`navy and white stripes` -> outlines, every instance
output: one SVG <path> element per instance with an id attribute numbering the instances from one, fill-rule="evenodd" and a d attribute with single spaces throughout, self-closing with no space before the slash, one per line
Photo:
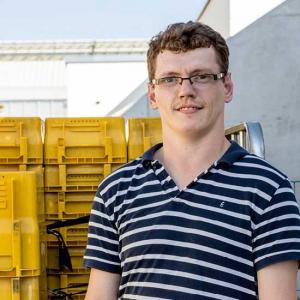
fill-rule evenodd
<path id="1" fill-rule="evenodd" d="M 274 262 L 300 259 L 300 223 L 299 210 L 288 179 L 280 172 L 261 159 L 250 154 L 233 142 L 225 155 L 203 174 L 190 183 L 184 190 L 180 191 L 161 164 L 153 159 L 152 155 L 159 145 L 145 153 L 143 157 L 129 163 L 110 175 L 100 184 L 94 202 L 89 225 L 88 244 L 85 256 L 85 266 L 122 274 L 119 292 L 120 299 L 238 299 L 257 299 L 256 271 Z"/>

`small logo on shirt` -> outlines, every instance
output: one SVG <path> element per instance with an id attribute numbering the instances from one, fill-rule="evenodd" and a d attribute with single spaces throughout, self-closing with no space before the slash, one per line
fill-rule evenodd
<path id="1" fill-rule="evenodd" d="M 223 200 L 220 205 L 220 207 L 222 207 L 223 208 L 225 204 L 225 202 Z"/>

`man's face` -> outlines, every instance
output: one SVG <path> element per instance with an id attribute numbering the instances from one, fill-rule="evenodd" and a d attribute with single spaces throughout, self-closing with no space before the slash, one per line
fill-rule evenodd
<path id="1" fill-rule="evenodd" d="M 195 83 L 191 84 L 188 80 L 184 80 L 181 85 L 179 83 L 174 86 L 167 86 L 163 84 L 157 85 L 148 84 L 148 94 L 152 108 L 159 110 L 161 116 L 163 127 L 165 132 L 169 131 L 187 136 L 201 135 L 218 130 L 224 130 L 224 103 L 231 100 L 233 87 L 230 75 L 227 75 L 224 80 L 211 80 L 203 84 Z M 217 62 L 215 51 L 212 46 L 209 48 L 199 48 L 185 52 L 177 53 L 165 50 L 157 56 L 156 63 L 155 79 L 173 76 L 177 76 L 185 78 L 195 75 L 204 74 L 216 74 L 221 72 L 220 68 Z"/>

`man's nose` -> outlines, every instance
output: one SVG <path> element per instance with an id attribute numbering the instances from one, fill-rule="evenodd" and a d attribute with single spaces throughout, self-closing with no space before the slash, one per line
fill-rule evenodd
<path id="1" fill-rule="evenodd" d="M 195 95 L 195 89 L 193 84 L 190 78 L 182 78 L 182 80 L 179 86 L 179 96 L 184 97 L 188 96 L 192 96 Z"/>

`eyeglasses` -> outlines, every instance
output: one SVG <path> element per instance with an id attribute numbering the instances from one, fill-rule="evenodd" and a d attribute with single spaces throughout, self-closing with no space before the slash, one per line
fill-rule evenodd
<path id="1" fill-rule="evenodd" d="M 220 72 L 222 73 L 212 74 L 198 74 L 188 77 L 185 78 L 177 76 L 172 76 L 155 79 L 154 79 L 150 82 L 155 85 L 159 85 L 167 87 L 173 87 L 178 85 L 178 84 L 182 85 L 183 81 L 183 80 L 187 80 L 191 83 L 189 84 L 201 85 L 206 84 L 210 82 L 215 81 L 222 79 L 226 76 L 226 72 Z"/>

